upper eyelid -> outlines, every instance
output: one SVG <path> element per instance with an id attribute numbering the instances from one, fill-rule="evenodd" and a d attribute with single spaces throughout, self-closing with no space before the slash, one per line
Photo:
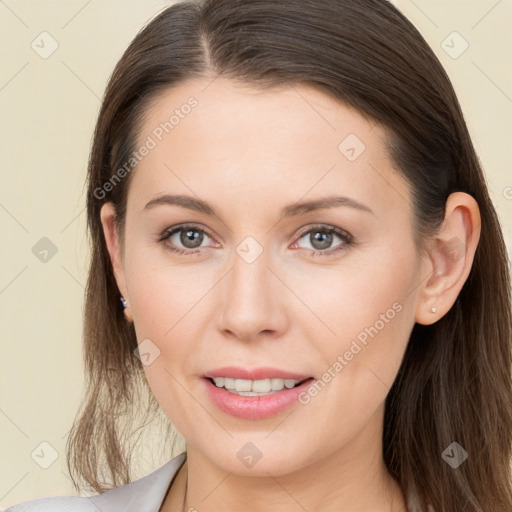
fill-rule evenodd
<path id="1" fill-rule="evenodd" d="M 177 232 L 183 231 L 189 229 L 193 229 L 204 232 L 208 236 L 213 239 L 215 238 L 210 234 L 209 230 L 199 225 L 193 224 L 182 224 L 184 225 L 179 225 L 168 228 L 162 233 L 162 237 L 166 237 Z"/>
<path id="2" fill-rule="evenodd" d="M 302 229 L 300 229 L 297 236 L 301 237 L 311 231 L 316 230 L 320 231 L 322 230 L 326 231 L 330 231 L 338 235 L 341 234 L 345 235 L 347 238 L 351 239 L 352 235 L 347 231 L 341 228 L 334 226 L 326 224 L 318 224 L 311 226 L 307 226 Z"/>
<path id="3" fill-rule="evenodd" d="M 353 239 L 353 236 L 347 231 L 341 228 L 328 224 L 320 224 L 309 225 L 299 229 L 295 238 L 298 240 L 311 231 L 315 229 L 320 230 L 330 231 L 339 236 L 341 235 L 346 237 L 350 243 Z M 162 233 L 162 238 L 167 238 L 176 233 L 187 229 L 195 229 L 204 232 L 207 236 L 213 240 L 216 240 L 216 237 L 212 236 L 207 228 L 203 227 L 199 224 L 188 224 L 187 223 L 179 225 L 167 229 Z"/>

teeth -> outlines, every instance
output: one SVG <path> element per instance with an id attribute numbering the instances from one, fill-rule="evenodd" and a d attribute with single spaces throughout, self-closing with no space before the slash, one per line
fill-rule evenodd
<path id="1" fill-rule="evenodd" d="M 262 393 L 269 394 L 273 392 L 282 390 L 285 387 L 289 389 L 293 388 L 300 381 L 292 379 L 283 379 L 277 378 L 258 380 L 236 379 L 225 377 L 217 377 L 213 379 L 217 387 L 223 387 L 228 390 L 239 393 L 250 393 L 246 396 L 255 396 L 251 393 Z"/>

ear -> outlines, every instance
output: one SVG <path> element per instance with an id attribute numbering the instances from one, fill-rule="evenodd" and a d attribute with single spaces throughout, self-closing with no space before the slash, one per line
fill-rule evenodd
<path id="1" fill-rule="evenodd" d="M 121 295 L 129 302 L 128 290 L 127 289 L 122 250 L 119 236 L 115 219 L 115 211 L 113 203 L 107 202 L 101 207 L 100 216 L 107 247 L 110 257 L 115 279 Z M 131 315 L 126 308 L 125 313 Z"/>
<path id="2" fill-rule="evenodd" d="M 426 265 L 427 269 L 427 277 L 422 284 L 419 292 L 415 318 L 417 323 L 427 325 L 434 323 L 447 313 L 455 302 L 470 272 L 480 236 L 481 224 L 480 212 L 477 202 L 471 195 L 461 192 L 456 192 L 449 195 L 446 203 L 444 220 L 438 232 L 428 244 Z"/>

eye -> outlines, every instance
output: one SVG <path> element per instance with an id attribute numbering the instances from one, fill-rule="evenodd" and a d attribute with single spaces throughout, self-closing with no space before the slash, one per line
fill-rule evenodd
<path id="1" fill-rule="evenodd" d="M 201 245 L 205 239 L 212 239 L 207 235 L 206 231 L 194 225 L 179 225 L 165 231 L 157 241 L 164 243 L 164 246 L 169 250 L 181 254 L 192 254 L 200 252 Z"/>
<path id="2" fill-rule="evenodd" d="M 332 226 L 319 225 L 302 232 L 300 236 L 299 240 L 305 239 L 311 246 L 311 255 L 316 256 L 320 255 L 321 256 L 331 254 L 341 250 L 345 250 L 353 245 L 353 238 L 348 232 Z M 333 248 L 331 247 L 337 237 L 342 242 Z M 291 247 L 293 248 L 297 248 L 298 241 Z"/>
<path id="3" fill-rule="evenodd" d="M 348 232 L 332 226 L 320 225 L 301 232 L 299 240 L 305 239 L 312 247 L 310 253 L 313 256 L 322 256 L 331 254 L 341 250 L 346 250 L 354 244 L 353 238 Z M 200 253 L 204 241 L 213 240 L 205 230 L 195 225 L 182 225 L 175 226 L 163 232 L 158 241 L 164 244 L 165 248 L 169 251 L 184 255 L 188 255 Z M 342 241 L 333 248 L 330 248 L 337 237 Z M 292 246 L 292 248 L 300 248 L 297 241 Z"/>

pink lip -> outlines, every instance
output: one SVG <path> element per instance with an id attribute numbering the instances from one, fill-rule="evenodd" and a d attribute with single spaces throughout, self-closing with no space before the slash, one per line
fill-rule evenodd
<path id="1" fill-rule="evenodd" d="M 283 411 L 298 401 L 299 394 L 307 390 L 314 380 L 314 377 L 309 378 L 295 387 L 290 389 L 286 388 L 268 395 L 260 396 L 245 396 L 232 393 L 223 388 L 219 388 L 212 382 L 208 376 L 204 376 L 203 380 L 207 394 L 211 400 L 222 412 L 241 419 L 252 420 L 257 420 L 271 417 Z M 277 371 L 278 374 L 297 380 L 302 380 L 304 376 Z M 221 369 L 222 371 L 210 372 L 220 375 L 211 375 L 214 377 L 223 375 L 229 377 L 234 374 L 233 372 L 223 373 L 227 369 Z M 268 369 L 260 369 L 264 375 L 269 375 Z M 275 372 L 271 374 L 275 377 L 280 378 L 285 377 L 278 377 Z M 245 378 L 243 377 L 231 377 L 234 378 Z M 238 371 L 236 375 L 241 375 Z M 251 380 L 257 380 L 252 377 Z M 244 375 L 248 375 L 246 371 Z"/>
<path id="2" fill-rule="evenodd" d="M 230 367 L 222 367 L 209 371 L 202 375 L 204 377 L 214 378 L 215 377 L 225 377 L 237 379 L 259 380 L 275 378 L 301 380 L 307 379 L 312 376 L 295 373 L 269 367 L 261 367 L 250 370 L 239 367 L 228 366 Z"/>

